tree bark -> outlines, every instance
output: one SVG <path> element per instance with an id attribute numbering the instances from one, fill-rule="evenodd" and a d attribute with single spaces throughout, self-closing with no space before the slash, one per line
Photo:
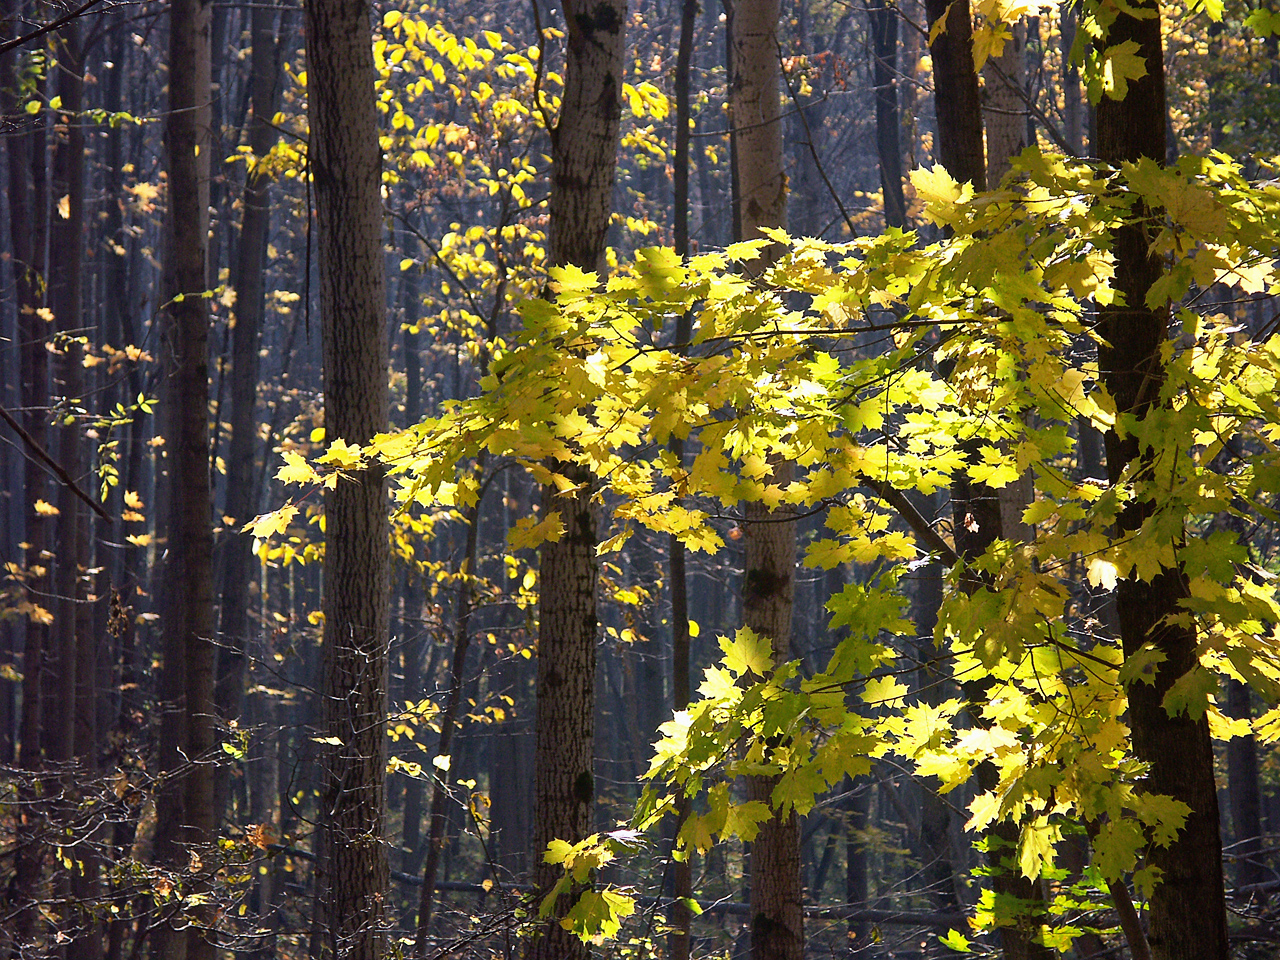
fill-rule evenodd
<path id="1" fill-rule="evenodd" d="M 1146 786 L 1152 793 L 1170 796 L 1188 805 L 1192 812 L 1177 839 L 1167 847 L 1151 846 L 1147 866 L 1159 868 L 1163 875 L 1149 902 L 1149 940 L 1153 960 L 1226 960 L 1228 949 L 1218 809 L 1207 717 L 1194 720 L 1186 714 L 1169 715 L 1162 702 L 1173 683 L 1197 664 L 1197 639 L 1194 627 L 1176 619 L 1189 592 L 1185 576 L 1176 568 L 1166 568 L 1148 582 L 1129 576 L 1117 583 L 1116 606 L 1124 655 L 1130 658 L 1149 645 L 1165 656 L 1155 668 L 1154 682 L 1134 682 L 1129 688 L 1129 715 L 1135 754 L 1150 766 Z M 1100 309 L 1099 367 L 1119 416 L 1140 420 L 1159 412 L 1159 393 L 1165 377 L 1160 351 L 1167 337 L 1168 310 L 1146 306 L 1146 293 L 1162 273 L 1162 263 L 1148 255 L 1147 227 L 1138 221 L 1118 229 L 1113 236 L 1117 288 L 1124 301 Z M 1148 74 L 1130 82 L 1128 95 L 1122 102 L 1104 98 L 1097 106 L 1098 157 L 1115 166 L 1145 157 L 1162 163 L 1166 155 L 1164 75 L 1159 7 L 1153 0 L 1134 5 L 1145 20 L 1121 11 L 1104 41 L 1109 46 L 1134 41 Z M 1113 429 L 1105 437 L 1109 479 L 1116 484 L 1128 468 L 1140 482 L 1149 473 L 1156 451 L 1141 446 L 1135 436 Z M 1140 528 L 1156 509 L 1151 501 L 1129 503 L 1118 519 L 1116 533 L 1120 538 Z M 1150 211 L 1134 209 L 1135 220 L 1149 215 Z"/>
<path id="2" fill-rule="evenodd" d="M 165 273 L 166 302 L 162 319 L 162 352 L 165 364 L 163 399 L 168 457 L 168 540 L 162 575 L 163 608 L 162 633 L 163 646 L 161 768 L 170 775 L 158 803 L 157 856 L 189 884 L 200 882 L 187 874 L 191 852 L 212 842 L 216 826 L 213 808 L 214 682 L 215 666 L 212 543 L 212 494 L 210 480 L 208 407 L 207 186 L 209 175 L 208 121 L 209 85 L 209 9 L 206 0 L 176 0 L 171 6 L 169 109 L 165 131 L 169 193 L 169 247 Z M 213 923 L 212 907 L 198 908 L 192 924 L 174 924 L 162 937 L 165 958 L 211 959 L 217 954 L 207 928 Z"/>
<path id="3" fill-rule="evenodd" d="M 325 497 L 326 535 L 323 606 L 325 616 L 323 682 L 326 779 L 321 816 L 325 874 L 320 879 L 327 947 L 338 958 L 377 960 L 386 950 L 384 910 L 389 870 L 384 840 L 389 604 L 389 532 L 384 469 L 376 465 L 344 477 Z M 325 378 L 325 426 L 327 439 L 363 444 L 388 426 L 388 347 L 381 205 L 381 158 L 376 121 L 370 6 L 363 0 L 316 0 L 306 6 L 310 149 L 319 233 L 322 335 Z"/>
<path id="4" fill-rule="evenodd" d="M 934 74 L 935 106 L 938 133 L 936 156 L 949 173 L 960 182 L 970 181 L 976 190 L 986 189 L 986 175 L 978 80 L 972 53 L 972 26 L 968 0 L 926 0 L 926 10 L 930 27 L 945 15 L 947 25 L 930 46 Z"/>
<path id="5" fill-rule="evenodd" d="M 566 532 L 558 542 L 542 545 L 540 570 L 534 847 L 535 889 L 545 892 L 556 882 L 560 867 L 542 864 L 542 854 L 551 838 L 579 841 L 590 832 L 595 790 L 593 765 L 597 566 L 595 561 L 596 522 L 591 503 L 591 477 L 583 467 L 562 467 L 577 489 L 560 497 L 552 485 L 543 491 L 543 516 L 559 512 Z M 603 267 L 618 146 L 626 0 L 570 0 L 565 5 L 567 36 L 564 92 L 560 115 L 552 136 L 553 158 L 550 203 L 550 258 L 553 265 L 573 265 L 588 271 Z M 530 942 L 526 956 L 532 960 L 567 960 L 588 955 L 586 946 L 557 922 L 569 905 L 562 899 L 539 934 Z"/>
<path id="6" fill-rule="evenodd" d="M 988 183 L 993 189 L 999 186 L 1004 176 L 1011 168 L 1011 163 L 1027 145 L 1027 106 L 1021 95 L 1024 84 L 1024 53 L 1026 25 L 1020 22 L 1011 27 L 1013 35 L 1006 43 L 1000 56 L 990 58 L 983 68 L 983 115 L 986 138 L 986 174 Z"/>
<path id="7" fill-rule="evenodd" d="M 726 4 L 731 22 L 730 117 L 736 143 L 734 162 L 739 190 L 738 213 L 744 241 L 763 237 L 765 228 L 786 228 L 787 193 L 782 151 L 778 29 L 780 5 L 776 0 L 749 2 L 734 0 Z M 775 813 L 762 826 L 751 847 L 750 866 L 751 941 L 753 960 L 801 960 L 804 950 L 799 825 L 795 812 Z M 756 500 L 743 504 L 744 577 L 742 595 L 744 625 L 771 641 L 775 663 L 787 659 L 791 649 L 796 545 L 796 529 L 787 507 L 771 511 Z M 768 777 L 748 777 L 747 798 L 770 804 L 776 780 Z M 791 478 L 791 464 L 776 461 L 766 482 L 785 487 Z M 768 254 L 747 266 L 754 272 L 762 272 L 770 258 Z"/>

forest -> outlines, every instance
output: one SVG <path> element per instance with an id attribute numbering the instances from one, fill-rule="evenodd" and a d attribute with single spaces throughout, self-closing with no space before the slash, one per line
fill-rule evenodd
<path id="1" fill-rule="evenodd" d="M 60 0 L 0 2 L 0 960 L 751 958 L 1261 960 L 1280 956 L 1280 15 L 1270 0 Z"/>

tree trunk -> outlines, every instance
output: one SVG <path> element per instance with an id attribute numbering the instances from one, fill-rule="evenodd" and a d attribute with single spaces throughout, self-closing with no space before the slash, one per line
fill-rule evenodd
<path id="1" fill-rule="evenodd" d="M 171 6 L 169 109 L 164 133 L 169 172 L 169 247 L 165 276 L 166 300 L 163 318 L 164 400 L 168 466 L 168 540 L 162 576 L 164 607 L 162 624 L 164 713 L 161 736 L 161 768 L 172 775 L 158 801 L 157 855 L 166 866 L 186 877 L 190 849 L 212 843 L 216 825 L 213 808 L 214 682 L 215 667 L 211 503 L 208 409 L 208 301 L 206 297 L 209 72 L 209 8 L 205 0 L 176 0 Z M 207 928 L 213 923 L 212 907 L 198 908 L 192 924 L 174 924 L 162 938 L 165 958 L 213 958 L 217 954 Z"/>
<path id="2" fill-rule="evenodd" d="M 689 257 L 689 198 L 691 84 L 694 40 L 698 9 L 697 0 L 683 0 L 675 80 L 675 133 L 673 179 L 673 230 L 675 253 L 683 259 Z M 686 553 L 682 542 L 673 533 L 668 540 L 672 630 L 672 711 L 686 710 L 690 699 L 690 639 Z M 692 850 L 686 850 L 682 859 L 672 861 L 671 882 L 672 903 L 668 916 L 671 931 L 668 936 L 668 953 L 670 960 L 688 960 L 691 948 L 692 899 Z M 682 350 L 691 337 L 691 315 L 687 312 L 677 318 L 675 334 L 677 349 Z M 688 813 L 688 799 L 682 792 L 677 799 L 676 820 L 678 830 Z M 673 436 L 669 447 L 679 463 L 684 461 L 684 441 Z"/>
<path id="3" fill-rule="evenodd" d="M 872 43 L 873 70 L 872 74 L 876 108 L 876 142 L 886 227 L 906 228 L 906 207 L 903 186 L 903 167 L 900 135 L 900 115 L 897 83 L 898 67 L 898 23 L 899 11 L 884 0 L 865 0 Z"/>
<path id="4" fill-rule="evenodd" d="M 220 717 L 228 721 L 238 720 L 242 712 L 247 675 L 246 647 L 251 631 L 249 612 L 250 587 L 257 568 L 250 537 L 239 530 L 256 512 L 258 493 L 255 465 L 258 442 L 256 400 L 260 367 L 259 348 L 264 315 L 266 258 L 270 216 L 267 172 L 255 166 L 247 171 L 243 194 L 243 216 L 232 283 L 236 296 L 232 336 L 230 438 L 227 460 L 226 513 L 231 519 L 226 525 L 219 633 L 222 646 L 219 657 L 216 700 Z M 255 158 L 269 153 L 275 137 L 270 121 L 275 111 L 278 64 L 275 39 L 275 13 L 267 5 L 258 5 L 251 11 L 251 98 L 253 114 L 249 124 L 249 145 Z M 220 816 L 226 811 L 230 779 L 228 770 L 219 774 L 216 808 Z"/>
<path id="5" fill-rule="evenodd" d="M 999 186 L 1004 176 L 1011 168 L 1012 160 L 1020 154 L 1027 144 L 1027 106 L 1021 95 L 1024 85 L 1024 51 L 1026 24 L 1018 23 L 1011 28 L 1013 35 L 1005 44 L 1001 56 L 989 58 L 983 69 L 983 117 L 986 136 L 986 175 L 988 183 L 993 189 Z"/>
<path id="6" fill-rule="evenodd" d="M 10 232 L 19 343 L 19 396 L 24 430 L 47 448 L 48 358 L 48 325 L 38 312 L 44 305 L 47 190 L 44 123 L 42 118 L 23 118 L 18 128 L 5 137 Z M 38 917 L 37 901 L 44 856 L 36 774 L 42 764 L 42 710 L 46 655 L 49 632 L 42 616 L 28 616 L 24 628 L 22 699 L 17 762 L 25 774 L 18 782 L 19 815 L 16 827 L 14 873 L 3 903 L 12 925 L 0 942 L 22 946 L 33 944 Z M 48 496 L 44 469 L 26 459 L 23 506 L 26 517 L 26 599 L 42 607 L 41 596 L 52 592 L 48 575 L 35 576 L 37 568 L 47 569 L 48 520 L 36 512 L 35 504 Z M 10 51 L 0 63 L 0 104 L 5 117 L 23 116 L 16 98 L 19 61 L 18 51 Z M 17 29 L 23 5 L 20 0 L 10 0 L 4 4 L 5 19 Z"/>
<path id="7" fill-rule="evenodd" d="M 1135 754 L 1150 766 L 1146 788 L 1186 803 L 1192 811 L 1182 832 L 1171 845 L 1150 847 L 1146 863 L 1163 871 L 1149 903 L 1149 939 L 1153 960 L 1225 960 L 1228 954 L 1218 809 L 1213 770 L 1213 755 L 1206 717 L 1170 716 L 1162 702 L 1173 683 L 1197 664 L 1195 629 L 1178 617 L 1189 587 L 1181 571 L 1170 567 L 1147 582 L 1128 576 L 1117 584 L 1116 607 L 1125 657 L 1134 656 L 1148 644 L 1164 656 L 1155 668 L 1154 682 L 1136 682 L 1129 687 L 1129 715 Z M 1114 232 L 1115 284 L 1124 301 L 1100 309 L 1099 367 L 1118 414 L 1140 420 L 1159 411 L 1159 393 L 1165 377 L 1160 351 L 1167 338 L 1168 310 L 1146 306 L 1146 293 L 1162 273 L 1162 264 L 1148 255 L 1147 228 L 1138 221 Z M 1110 46 L 1133 41 L 1146 65 L 1146 76 L 1130 81 L 1128 96 L 1122 102 L 1104 98 L 1097 106 L 1098 156 L 1115 167 L 1145 157 L 1159 162 L 1165 159 L 1165 94 L 1159 7 L 1151 0 L 1135 4 L 1135 14 L 1120 12 L 1105 41 Z M 1148 473 L 1156 452 L 1142 447 L 1133 435 L 1112 430 L 1105 435 L 1109 479 L 1116 484 L 1126 468 L 1136 469 L 1139 482 Z M 1139 528 L 1155 509 L 1149 500 L 1128 504 L 1117 521 L 1116 535 L 1121 538 Z M 1135 220 L 1149 215 L 1149 211 L 1134 209 Z"/>
<path id="8" fill-rule="evenodd" d="M 938 132 L 936 157 L 951 175 L 960 182 L 970 181 L 976 190 L 986 189 L 986 177 L 978 79 L 973 60 L 971 15 L 967 0 L 926 0 L 926 12 L 931 26 L 946 15 L 946 26 L 930 46 L 934 73 L 935 105 Z"/>
<path id="9" fill-rule="evenodd" d="M 351 474 L 325 495 L 326 534 L 323 603 L 325 617 L 323 686 L 326 777 L 321 814 L 324 874 L 320 879 L 328 949 L 341 959 L 378 960 L 386 951 L 384 910 L 389 870 L 384 841 L 389 602 L 389 533 L 384 470 L 376 465 Z M 381 205 L 381 158 L 376 121 L 370 9 L 364 1 L 316 0 L 306 6 L 310 150 L 319 232 L 322 334 L 325 378 L 325 426 L 327 439 L 362 444 L 388 427 L 388 347 Z"/>
<path id="10" fill-rule="evenodd" d="M 786 228 L 787 193 L 782 151 L 777 28 L 781 9 L 777 0 L 754 2 L 732 1 L 726 4 L 731 24 L 730 115 L 736 146 L 734 161 L 738 186 L 738 215 L 744 241 L 761 237 L 765 228 Z M 784 815 L 775 811 L 752 842 L 750 861 L 750 918 L 753 960 L 800 960 L 804 951 L 799 829 L 794 810 Z M 744 577 L 742 595 L 744 626 L 771 640 L 775 663 L 787 660 L 791 647 L 796 531 L 785 507 L 774 511 L 755 501 L 744 504 Z M 750 776 L 747 785 L 747 798 L 770 803 L 775 779 Z M 777 462 L 767 481 L 785 488 L 791 477 L 791 464 Z M 761 272 L 768 263 L 767 254 L 748 267 Z"/>
<path id="11" fill-rule="evenodd" d="M 596 616 L 596 526 L 588 471 L 570 466 L 564 470 L 577 486 L 575 491 L 560 497 L 551 485 L 543 491 L 543 516 L 559 511 L 566 532 L 558 542 L 542 545 L 540 571 L 534 847 L 535 889 L 546 892 L 556 881 L 560 867 L 542 864 L 542 854 L 551 838 L 579 841 L 590 832 L 595 791 L 593 765 Z M 573 265 L 588 271 L 602 268 L 610 213 L 618 143 L 626 0 L 570 0 L 566 4 L 567 38 L 564 92 L 559 120 L 552 134 L 553 158 L 550 203 L 550 258 L 553 265 Z M 543 930 L 528 944 L 529 960 L 569 960 L 587 955 L 586 946 L 557 922 L 569 904 L 560 901 Z"/>

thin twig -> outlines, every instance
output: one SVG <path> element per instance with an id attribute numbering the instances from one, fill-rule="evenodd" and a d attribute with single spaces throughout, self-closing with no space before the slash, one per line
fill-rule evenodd
<path id="1" fill-rule="evenodd" d="M 82 500 L 104 520 L 109 522 L 113 519 L 98 502 L 80 488 L 76 482 L 61 465 L 56 462 L 4 407 L 0 404 L 0 416 L 18 435 L 35 455 L 38 460 L 47 466 L 68 489 Z"/>
<path id="2" fill-rule="evenodd" d="M 88 0 L 80 6 L 59 18 L 44 25 L 29 33 L 6 42 L 0 45 L 0 55 L 24 45 L 29 42 L 57 29 L 88 12 L 91 8 L 103 2 L 103 0 Z"/>

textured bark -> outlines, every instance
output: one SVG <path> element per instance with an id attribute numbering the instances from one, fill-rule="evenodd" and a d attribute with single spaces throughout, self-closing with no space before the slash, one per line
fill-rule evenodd
<path id="1" fill-rule="evenodd" d="M 576 491 L 560 497 L 551 486 L 543 492 L 543 516 L 559 511 L 566 532 L 559 542 L 543 544 L 540 560 L 534 855 L 536 890 L 546 891 L 555 883 L 561 867 L 542 864 L 542 854 L 551 838 L 579 841 L 590 832 L 595 791 L 593 765 L 596 616 L 596 523 L 590 500 L 590 476 L 583 468 L 562 468 L 577 486 Z M 619 133 L 626 0 L 571 0 L 565 4 L 567 35 L 564 94 L 559 119 L 552 134 L 553 156 L 550 208 L 550 258 L 554 265 L 571 264 L 588 271 L 602 268 L 610 213 Z M 559 960 L 587 956 L 587 947 L 557 922 L 569 905 L 562 897 L 549 921 L 529 943 L 528 958 Z"/>
<path id="2" fill-rule="evenodd" d="M 800 960 L 804 953 L 799 821 L 793 810 L 784 815 L 776 811 L 771 819 L 763 823 L 751 847 L 750 868 L 751 877 L 750 904 L 753 960 Z M 779 663 L 790 658 L 796 545 L 795 524 L 784 507 L 772 511 L 758 502 L 745 504 L 743 610 L 744 625 L 760 635 L 771 638 L 774 660 Z M 747 777 L 747 799 L 770 804 L 776 777 Z M 775 463 L 769 482 L 785 488 L 794 475 L 790 464 Z"/>
<path id="3" fill-rule="evenodd" d="M 736 160 L 742 240 L 761 238 L 763 228 L 786 228 L 787 219 L 787 183 L 782 154 L 781 102 L 779 97 L 778 24 L 780 5 L 778 0 L 733 1 L 727 4 L 732 22 L 730 82 L 730 117 L 736 143 Z"/>
<path id="4" fill-rule="evenodd" d="M 1026 27 L 1022 23 L 1012 26 L 1013 37 L 1006 42 L 1000 57 L 991 57 L 983 67 L 983 117 L 986 136 L 986 172 L 988 184 L 993 188 L 998 187 L 1002 179 L 1011 168 L 1011 163 L 1027 145 L 1027 106 L 1020 93 L 1024 83 L 1024 54 Z"/>
<path id="5" fill-rule="evenodd" d="M 1195 628 L 1167 620 L 1181 612 L 1180 602 L 1189 594 L 1186 579 L 1179 569 L 1164 569 L 1149 582 L 1127 577 L 1117 584 L 1116 609 L 1125 657 L 1130 657 L 1149 645 L 1164 655 L 1151 683 L 1137 682 L 1129 686 L 1129 715 L 1135 754 L 1150 766 L 1146 789 L 1184 801 L 1192 810 L 1184 829 L 1170 846 L 1149 848 L 1146 863 L 1162 870 L 1163 879 L 1150 898 L 1148 936 L 1153 960 L 1224 960 L 1228 954 L 1218 808 L 1207 719 L 1192 720 L 1187 714 L 1169 715 L 1162 702 L 1173 683 L 1197 664 Z M 1167 338 L 1168 310 L 1146 307 L 1146 293 L 1162 273 L 1162 264 L 1148 255 L 1148 232 L 1140 222 L 1118 229 L 1113 238 L 1117 285 L 1124 303 L 1100 309 L 1099 367 L 1118 413 L 1140 420 L 1158 411 L 1160 390 L 1165 378 L 1160 351 Z M 1155 2 L 1135 4 L 1146 20 L 1120 12 L 1105 41 L 1110 46 L 1134 40 L 1148 74 L 1130 83 L 1128 96 L 1120 102 L 1105 98 L 1097 106 L 1098 157 L 1115 166 L 1144 157 L 1162 161 L 1166 156 L 1164 79 L 1160 20 Z M 1128 467 L 1140 478 L 1148 471 L 1156 452 L 1142 448 L 1135 437 L 1112 430 L 1105 435 L 1109 479 L 1115 484 Z M 1129 504 L 1116 522 L 1120 538 L 1140 527 L 1156 508 L 1150 501 Z"/>
<path id="6" fill-rule="evenodd" d="M 319 880 L 328 952 L 352 960 L 375 960 L 386 952 L 384 909 L 389 870 L 384 842 L 387 684 L 389 628 L 389 534 L 384 471 L 378 466 L 342 479 L 325 497 L 326 545 L 324 588 L 324 735 L 338 742 L 324 751 L 326 781 L 321 815 L 324 874 Z M 325 378 L 326 437 L 361 444 L 388 426 L 388 349 L 380 187 L 381 162 L 376 119 L 369 5 L 361 0 L 316 0 L 306 6 L 310 149 L 319 233 L 322 331 Z"/>
<path id="7" fill-rule="evenodd" d="M 926 10 L 930 26 L 946 15 L 946 26 L 930 46 L 934 74 L 935 106 L 938 132 L 936 156 L 952 176 L 961 182 L 970 181 L 977 190 L 986 189 L 986 178 L 978 80 L 973 61 L 971 17 L 968 0 L 926 0 Z"/>
<path id="8" fill-rule="evenodd" d="M 744 241 L 761 237 L 765 228 L 786 228 L 787 181 L 783 165 L 777 29 L 780 10 L 778 1 L 748 2 L 734 0 L 726 4 L 731 22 L 730 115 L 736 143 L 734 162 L 738 186 L 738 215 Z M 752 842 L 750 864 L 752 960 L 801 960 L 804 950 L 799 828 L 794 810 L 785 815 L 775 812 Z M 791 647 L 796 531 L 785 507 L 772 512 L 758 501 L 744 504 L 744 577 L 742 595 L 744 626 L 771 640 L 775 662 L 786 660 Z M 775 782 L 774 778 L 750 777 L 747 783 L 748 798 L 769 803 Z M 768 482 L 785 487 L 791 476 L 791 464 L 775 463 Z M 750 265 L 756 272 L 765 269 L 768 255 Z"/>
<path id="9" fill-rule="evenodd" d="M 208 762 L 214 748 L 213 703 L 215 660 L 213 598 L 212 527 L 208 411 L 208 304 L 206 292 L 208 144 L 207 137 L 209 10 L 203 0 L 176 0 L 171 6 L 169 107 L 165 131 L 169 194 L 169 246 L 165 271 L 166 304 L 162 318 L 163 396 L 168 462 L 168 542 L 162 574 L 163 644 L 161 767 L 171 775 L 158 801 L 157 856 L 169 869 L 185 872 L 189 859 L 188 848 L 211 843 L 215 832 L 213 768 Z M 193 925 L 176 924 L 163 933 L 161 948 L 167 958 L 213 958 L 217 953 L 204 928 L 212 923 L 212 911 L 197 909 Z"/>

